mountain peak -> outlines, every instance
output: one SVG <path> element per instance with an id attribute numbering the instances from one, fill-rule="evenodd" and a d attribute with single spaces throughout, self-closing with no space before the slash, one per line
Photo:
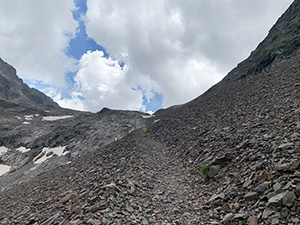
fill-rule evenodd
<path id="1" fill-rule="evenodd" d="M 300 0 L 295 0 L 291 5 L 286 11 L 278 20 L 274 26 L 272 27 L 267 36 L 250 55 L 247 59 L 242 62 L 227 75 L 224 79 L 224 81 L 236 81 L 255 74 L 259 73 L 270 66 L 275 60 L 281 60 L 289 57 L 295 53 L 300 47 L 300 36 L 299 32 L 300 28 Z"/>
<path id="2" fill-rule="evenodd" d="M 16 69 L 4 61 L 0 57 L 0 100 L 10 103 L 24 105 L 28 106 L 33 105 L 46 105 L 55 107 L 59 107 L 57 103 L 55 103 L 52 99 L 41 92 L 33 88 L 31 88 L 22 81 L 17 75 Z"/>

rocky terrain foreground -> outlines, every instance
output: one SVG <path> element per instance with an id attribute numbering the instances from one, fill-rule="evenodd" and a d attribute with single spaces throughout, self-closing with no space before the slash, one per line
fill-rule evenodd
<path id="1" fill-rule="evenodd" d="M 96 138 L 106 131 L 97 132 L 97 126 L 93 126 L 92 139 L 88 135 L 93 120 L 107 113 L 111 115 L 110 110 L 94 115 L 83 113 L 82 117 L 89 121 L 86 129 L 81 128 L 85 123 L 69 123 L 56 129 L 51 129 L 52 138 L 48 139 L 44 137 L 33 142 L 27 141 L 25 147 L 29 147 L 38 155 L 44 147 L 68 146 L 70 152 L 74 149 L 83 149 L 77 157 L 71 155 L 67 164 L 61 163 L 12 186 L 6 185 L 0 195 L 0 224 L 91 224 L 236 224 L 284 224 L 291 225 L 300 224 L 300 35 L 300 1 L 296 0 L 274 26 L 267 37 L 249 57 L 235 68 L 219 83 L 198 98 L 184 105 L 158 111 L 154 117 L 141 117 L 140 125 L 109 142 L 103 143 Z M 13 139 L 7 143 L 3 138 L 2 144 L 14 149 Z M 66 113 L 52 104 L 53 113 Z M 11 172 L 2 176 L 0 182 L 15 174 Z M 10 131 L 6 138 L 14 137 L 23 138 Z M 87 143 L 94 149 L 84 155 Z M 75 133 L 77 128 L 84 133 L 83 137 Z M 142 126 L 147 127 L 148 131 L 144 134 Z M 121 123 L 114 121 L 117 127 Z M 207 174 L 202 170 L 207 167 Z M 69 115 L 76 112 L 69 111 Z M 89 143 L 85 139 L 94 141 Z M 64 135 L 66 129 L 68 135 Z"/>

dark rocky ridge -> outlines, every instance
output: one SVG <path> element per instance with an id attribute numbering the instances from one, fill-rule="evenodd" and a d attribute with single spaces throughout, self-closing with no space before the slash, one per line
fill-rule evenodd
<path id="1" fill-rule="evenodd" d="M 0 223 L 5 224 L 226 224 L 299 224 L 300 198 L 300 65 L 300 51 L 296 44 L 294 48 L 282 57 L 278 57 L 262 70 L 247 75 L 240 79 L 253 66 L 239 66 L 212 89 L 198 98 L 178 108 L 162 111 L 153 118 L 147 120 L 149 133 L 144 134 L 140 128 L 119 140 L 98 148 L 94 151 L 75 160 L 70 164 L 58 167 L 27 182 L 0 193 Z M 296 0 L 276 24 L 281 40 L 290 40 L 290 33 L 281 32 L 291 20 L 299 17 L 299 0 Z M 208 164 L 214 165 L 205 180 L 200 173 L 200 168 Z M 260 65 L 260 57 L 254 64 L 250 59 L 241 65 Z M 259 48 L 262 53 L 274 48 L 267 45 Z M 101 114 L 112 115 L 116 113 L 105 109 Z M 296 24 L 299 29 L 299 20 Z"/>
<path id="2" fill-rule="evenodd" d="M 36 106 L 37 105 L 47 105 L 55 107 L 58 107 L 58 104 L 56 103 L 50 98 L 41 92 L 33 88 L 29 88 L 16 74 L 16 70 L 10 65 L 6 63 L 0 58 L 0 100 L 4 103 L 6 100 L 7 104 L 16 103 L 16 104 L 29 106 L 30 105 Z"/>

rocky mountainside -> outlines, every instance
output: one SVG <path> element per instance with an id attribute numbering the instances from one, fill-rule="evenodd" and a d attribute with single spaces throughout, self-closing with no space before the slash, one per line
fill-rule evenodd
<path id="1" fill-rule="evenodd" d="M 0 190 L 8 188 L 12 185 L 29 179 L 56 167 L 71 162 L 74 158 L 108 144 L 127 135 L 129 133 L 136 129 L 144 126 L 146 114 L 130 111 L 116 111 L 108 109 L 104 109 L 97 113 L 80 112 L 61 108 L 47 96 L 35 89 L 30 88 L 19 79 L 14 68 L 1 60 L 0 61 Z"/>
<path id="2" fill-rule="evenodd" d="M 23 82 L 20 78 L 18 78 L 16 74 L 16 70 L 10 65 L 6 63 L 0 58 L 0 98 L 1 106 L 8 104 L 12 104 L 14 103 L 19 105 L 23 105 L 36 107 L 36 105 L 47 105 L 55 107 L 58 107 L 58 104 L 53 101 L 53 100 L 36 89 L 30 88 L 25 84 Z"/>
<path id="3" fill-rule="evenodd" d="M 94 150 L 85 155 L 73 159 L 67 164 L 56 167 L 27 181 L 0 192 L 0 224 L 200 224 L 300 224 L 300 66 L 299 32 L 300 28 L 300 1 L 296 0 L 277 22 L 266 38 L 251 55 L 228 74 L 222 81 L 198 98 L 184 105 L 160 111 L 155 116 L 144 120 L 149 132 L 137 129 L 117 140 L 105 145 L 98 145 L 99 142 L 93 142 Z M 66 125 L 53 131 L 53 139 L 66 145 L 72 140 L 79 138 L 75 131 L 84 124 Z M 79 142 L 74 142 L 74 147 L 81 148 L 89 143 L 84 140 L 89 139 L 90 133 L 85 133 Z M 99 116 L 119 114 L 105 109 L 102 113 L 94 115 L 93 121 Z M 49 143 L 43 138 L 41 143 Z M 68 134 L 64 136 L 65 129 Z"/>

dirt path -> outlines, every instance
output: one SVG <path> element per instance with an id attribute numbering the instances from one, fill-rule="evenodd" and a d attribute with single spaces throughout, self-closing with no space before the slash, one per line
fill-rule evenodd
<path id="1" fill-rule="evenodd" d="M 200 211 L 198 207 L 196 194 L 197 190 L 195 190 L 190 186 L 188 170 L 182 167 L 178 160 L 172 156 L 165 145 L 152 139 L 149 135 L 141 135 L 136 147 L 141 149 L 140 162 L 140 166 L 142 169 L 142 176 L 148 179 L 150 188 L 151 187 L 149 195 L 150 195 L 154 204 L 156 204 L 160 212 L 169 217 L 170 222 L 183 224 L 199 224 L 200 218 Z"/>

